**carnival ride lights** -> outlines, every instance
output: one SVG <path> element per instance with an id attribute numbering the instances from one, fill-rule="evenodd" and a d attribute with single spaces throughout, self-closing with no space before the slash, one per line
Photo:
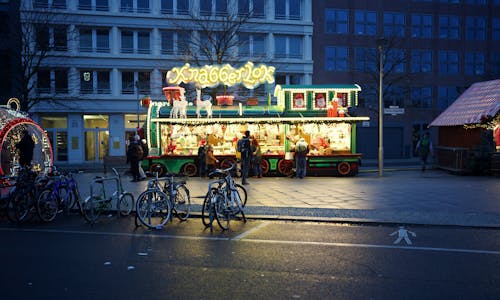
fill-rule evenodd
<path id="1" fill-rule="evenodd" d="M 20 139 L 24 130 L 28 130 L 35 143 L 34 153 L 32 163 L 33 169 L 37 171 L 41 171 L 53 165 L 53 154 L 51 144 L 47 135 L 43 129 L 23 112 L 19 111 L 20 106 L 18 99 L 11 98 L 7 104 L 8 105 L 0 106 L 0 175 L 13 175 L 18 167 L 18 157 L 16 144 Z M 16 104 L 17 108 L 13 109 L 11 104 Z"/>

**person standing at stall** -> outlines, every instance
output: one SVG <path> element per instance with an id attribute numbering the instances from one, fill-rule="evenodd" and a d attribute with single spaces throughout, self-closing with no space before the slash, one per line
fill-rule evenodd
<path id="1" fill-rule="evenodd" d="M 261 149 L 258 140 L 254 138 L 253 140 L 252 138 L 252 144 L 251 148 L 252 152 L 253 175 L 253 178 L 261 178 L 262 176 L 261 163 L 261 157 L 262 157 L 261 153 Z"/>
<path id="2" fill-rule="evenodd" d="M 309 151 L 309 146 L 307 142 L 306 142 L 304 138 L 300 138 L 298 142 L 296 144 L 295 149 L 296 169 L 297 177 L 303 179 L 306 175 L 306 168 L 307 162 L 306 157 Z"/>
<path id="3" fill-rule="evenodd" d="M 251 148 L 249 136 L 250 136 L 250 131 L 247 130 L 242 138 L 238 141 L 237 146 L 237 151 L 241 153 L 242 183 L 244 185 L 248 184 L 247 179 L 249 171 L 252 153 L 251 152 Z"/>
<path id="4" fill-rule="evenodd" d="M 206 152 L 206 162 L 207 174 L 209 174 L 216 168 L 216 164 L 220 162 L 219 161 L 214 155 L 214 150 L 212 145 L 208 145 Z"/>
<path id="5" fill-rule="evenodd" d="M 33 152 L 35 144 L 32 137 L 30 136 L 29 131 L 25 129 L 22 133 L 22 137 L 20 141 L 16 144 L 16 147 L 19 151 L 19 163 L 21 167 L 27 167 L 31 165 L 31 162 L 33 158 Z"/>
<path id="6" fill-rule="evenodd" d="M 204 140 L 202 140 L 198 149 L 197 156 L 198 154 L 199 168 L 199 176 L 201 177 L 205 177 L 206 173 L 206 141 Z"/>

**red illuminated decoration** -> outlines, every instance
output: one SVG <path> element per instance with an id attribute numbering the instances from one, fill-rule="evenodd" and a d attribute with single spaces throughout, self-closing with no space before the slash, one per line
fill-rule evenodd
<path id="1" fill-rule="evenodd" d="M 141 100 L 141 106 L 146 107 L 144 108 L 148 108 L 151 102 L 151 98 L 148 96 L 144 96 Z"/>
<path id="2" fill-rule="evenodd" d="M 293 108 L 298 108 L 300 109 L 305 108 L 304 94 L 302 93 L 295 93 L 293 97 Z"/>
<path id="3" fill-rule="evenodd" d="M 326 100 L 325 93 L 317 93 L 315 97 L 315 107 L 321 109 L 325 109 L 327 105 L 326 102 Z"/>
<path id="4" fill-rule="evenodd" d="M 232 106 L 233 104 L 234 96 L 230 95 L 218 95 L 217 97 L 216 95 L 217 105 L 225 105 Z"/>
<path id="5" fill-rule="evenodd" d="M 168 103 L 172 104 L 173 100 L 180 100 L 181 96 L 181 94 L 184 94 L 185 90 L 185 89 L 179 86 L 168 86 L 170 87 L 165 87 L 162 89 L 166 98 L 168 102 Z"/>

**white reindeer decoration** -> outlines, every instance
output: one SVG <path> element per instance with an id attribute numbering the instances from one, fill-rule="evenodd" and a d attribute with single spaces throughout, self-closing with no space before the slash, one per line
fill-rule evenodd
<path id="1" fill-rule="evenodd" d="M 207 114 L 207 118 L 211 118 L 212 116 L 212 108 L 211 97 L 209 96 L 210 97 L 206 100 L 201 100 L 201 89 L 198 89 L 197 87 L 196 91 L 197 95 L 196 102 L 196 114 L 199 119 L 201 116 L 201 109 L 203 108 L 205 109 Z"/>
<path id="2" fill-rule="evenodd" d="M 183 92 L 181 92 L 180 99 L 181 100 L 177 100 L 173 99 L 173 106 L 170 113 L 170 118 L 187 118 L 187 107 L 188 103 L 186 99 Z"/>

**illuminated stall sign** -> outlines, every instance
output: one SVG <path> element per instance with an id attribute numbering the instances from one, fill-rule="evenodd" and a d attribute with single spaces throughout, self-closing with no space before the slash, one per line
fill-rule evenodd
<path id="1" fill-rule="evenodd" d="M 191 67 L 189 63 L 187 63 L 181 67 L 176 67 L 167 72 L 166 79 L 168 83 L 178 85 L 183 82 L 188 83 L 193 82 L 202 88 L 209 87 L 213 87 L 222 84 L 228 86 L 232 86 L 238 84 L 242 84 L 249 89 L 253 89 L 262 84 L 267 83 L 271 84 L 274 83 L 274 75 L 275 67 L 269 66 L 262 64 L 256 66 L 251 62 L 247 62 L 245 65 L 237 69 L 228 64 L 222 65 L 206 65 L 202 67 Z"/>

